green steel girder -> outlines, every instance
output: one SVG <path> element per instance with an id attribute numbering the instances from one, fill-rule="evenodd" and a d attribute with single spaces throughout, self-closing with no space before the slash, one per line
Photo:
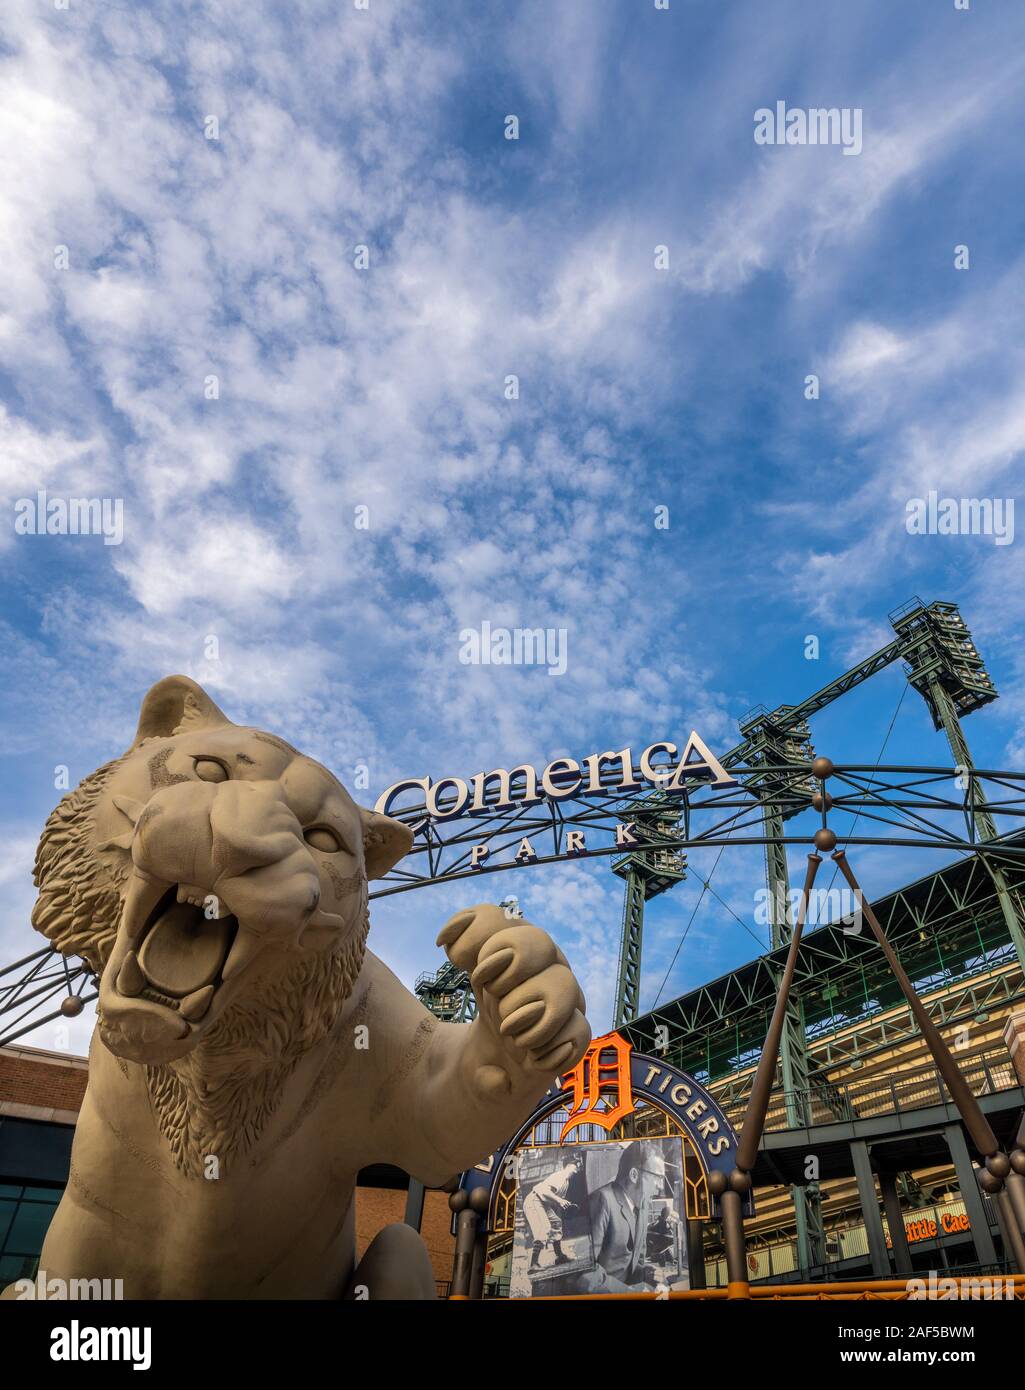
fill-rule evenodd
<path id="1" fill-rule="evenodd" d="M 814 755 L 807 720 L 813 715 L 899 659 L 910 660 L 929 635 L 911 626 L 892 642 L 823 687 L 798 705 L 784 705 L 771 712 L 759 705 L 739 722 L 743 740 L 720 760 L 729 770 L 745 764 L 750 768 L 766 767 L 766 773 L 746 776 L 743 784 L 762 799 L 766 833 L 767 882 L 769 887 L 773 951 L 785 948 L 791 932 L 786 917 L 780 922 L 777 892 L 782 885 L 785 901 L 789 901 L 789 878 L 786 865 L 786 843 L 781 831 L 781 823 L 806 805 L 813 789 L 810 777 L 800 784 L 778 772 L 774 778 L 769 769 L 782 763 L 810 762 Z M 791 1051 L 802 1030 L 791 1019 L 786 1029 L 791 1047 L 784 1043 L 784 1052 Z M 793 992 L 799 997 L 799 976 Z"/>
<path id="2" fill-rule="evenodd" d="M 615 1010 L 615 1024 L 617 1028 L 630 1019 L 636 1017 L 639 1007 L 639 998 L 644 910 L 644 879 L 636 869 L 632 869 L 627 876 L 624 898 L 624 918 L 622 927 Z"/>
<path id="3" fill-rule="evenodd" d="M 934 662 L 922 678 L 934 718 L 945 731 L 955 764 L 962 776 L 975 768 L 960 722 L 958 707 L 974 697 L 978 704 L 984 703 L 985 691 L 952 689 L 952 681 Z M 1011 886 L 1002 864 L 980 849 L 980 857 L 991 875 L 1004 920 L 1019 961 L 1025 969 L 1025 915 L 1020 896 Z M 967 783 L 967 806 L 978 840 L 987 843 L 997 839 L 997 830 L 981 784 L 976 778 L 968 778 Z M 985 672 L 980 672 L 975 683 L 977 687 L 984 677 L 992 693 L 986 698 L 995 698 L 995 692 Z"/>
<path id="4" fill-rule="evenodd" d="M 962 775 L 975 768 L 960 721 L 963 716 L 997 699 L 997 692 L 956 604 L 937 602 L 927 608 L 917 599 L 890 616 L 898 637 L 924 635 L 926 640 L 916 645 L 904 668 L 909 682 L 925 698 L 936 728 L 944 730 L 957 768 Z M 1011 886 L 1001 864 L 985 854 L 984 861 L 992 877 L 1002 913 L 1019 962 L 1025 970 L 1025 908 L 1018 893 Z M 978 840 L 983 843 L 993 842 L 998 832 L 981 783 L 972 777 L 967 781 L 967 808 Z"/>
<path id="5" fill-rule="evenodd" d="M 991 876 L 976 854 L 971 855 L 874 902 L 875 910 L 917 989 L 923 993 L 977 974 L 1001 962 L 1015 959 Z M 702 1079 L 715 1079 L 752 1062 L 759 1055 L 776 995 L 776 983 L 786 955 L 781 947 L 627 1024 L 623 1030 L 639 1048 L 653 1048 L 658 1024 L 668 1028 L 670 1050 L 681 1066 Z M 904 1001 L 871 934 L 828 924 L 805 933 L 799 955 L 794 985 L 801 997 L 806 1037 L 866 1021 Z M 1007 871 L 1016 892 L 1025 884 L 1025 864 L 1009 859 Z"/>
<path id="6" fill-rule="evenodd" d="M 446 960 L 435 972 L 423 972 L 414 982 L 414 992 L 424 1007 L 436 1017 L 446 1022 L 470 1022 L 476 1015 L 476 1001 L 467 972 Z"/>
<path id="7" fill-rule="evenodd" d="M 612 861 L 612 872 L 626 880 L 614 1018 L 616 1027 L 638 1014 L 642 955 L 644 908 L 646 901 L 668 890 L 686 876 L 686 854 L 675 848 L 665 848 L 665 842 L 676 833 L 682 812 L 662 797 L 653 807 L 633 812 L 632 823 L 634 836 L 641 842 L 657 841 L 661 847 L 636 850 Z"/>
<path id="8" fill-rule="evenodd" d="M 810 764 L 814 755 L 807 718 L 902 657 L 911 682 L 922 688 L 923 673 L 940 669 L 947 687 L 953 689 L 958 680 L 971 685 L 976 704 L 961 700 L 967 710 L 996 695 L 956 605 L 940 601 L 927 606 L 916 598 L 893 615 L 896 639 L 798 705 L 783 705 L 771 712 L 760 704 L 740 720 L 741 742 L 721 760 L 727 769 L 746 765 L 741 784 L 761 802 L 765 810 L 767 874 L 770 894 L 773 948 L 785 944 L 786 921 L 779 923 L 776 893 L 781 885 L 789 893 L 782 822 L 806 809 L 815 786 L 809 774 L 799 781 L 793 775 L 794 765 Z M 633 983 L 640 975 L 644 901 L 630 901 L 631 885 L 629 878 L 624 911 L 616 1008 L 616 1025 L 635 1017 L 639 1003 Z M 666 804 L 664 794 L 656 793 L 637 802 L 631 814 L 641 819 L 647 808 Z M 632 856 L 612 867 L 624 877 L 643 871 L 643 863 Z M 788 1026 L 789 1042 L 784 1042 L 784 1053 L 800 1046 L 800 1027 Z M 984 800 L 978 782 L 971 782 L 973 800 Z M 658 892 L 674 885 L 665 881 Z"/>
<path id="9" fill-rule="evenodd" d="M 775 990 L 776 973 L 762 965 L 755 969 L 746 968 L 644 1017 L 653 1023 L 664 1023 L 669 1030 L 670 1045 L 681 1051 L 681 1065 L 688 1070 L 713 1079 L 757 1059 L 764 1039 Z M 830 983 L 815 975 L 814 964 L 835 964 L 836 956 L 813 949 L 797 976 L 809 983 L 805 995 L 806 1036 L 813 1039 L 817 1033 L 854 1025 L 899 1004 L 884 975 L 861 967 L 852 976 L 853 998 L 849 996 L 823 1014 L 818 1030 L 810 1028 L 807 1021 L 807 999 L 830 994 Z M 998 916 L 987 925 L 988 947 L 984 960 L 993 963 L 1014 958 Z M 957 979 L 956 975 L 917 971 L 916 986 L 925 993 Z M 906 966 L 914 967 L 907 950 L 897 949 Z M 634 1021 L 638 1035 L 645 1033 L 645 1018 Z M 828 927 L 810 937 L 829 933 Z"/>
<path id="10" fill-rule="evenodd" d="M 904 658 L 908 681 L 927 699 L 937 728 L 945 729 L 958 771 L 975 771 L 959 719 L 997 696 L 956 604 L 913 602 L 891 615 L 897 639 L 797 706 L 781 706 L 771 713 L 760 705 L 740 722 L 743 741 L 722 760 L 728 768 L 742 763 L 760 770 L 742 781 L 762 802 L 772 952 L 743 982 L 737 974 L 690 999 L 699 1007 L 711 1005 L 712 1019 L 704 1023 L 705 1067 L 700 1067 L 700 1028 L 686 1029 L 686 1004 L 681 999 L 651 1015 L 669 1031 L 669 1055 L 684 1069 L 714 1078 L 717 1063 L 728 1071 L 759 1055 L 782 970 L 781 956 L 793 934 L 788 909 L 790 887 L 783 822 L 806 808 L 814 787 L 810 778 L 800 785 L 783 769 L 814 758 L 807 718 L 899 658 Z M 1025 967 L 1025 912 L 1002 864 L 981 852 L 974 860 L 966 882 L 934 875 L 921 904 L 908 892 L 896 894 L 890 904 L 888 935 L 918 985 L 929 984 L 933 963 L 922 961 L 921 940 L 934 947 L 942 981 L 973 958 L 987 953 L 977 915 L 966 934 L 968 886 L 978 888 L 981 867 L 997 897 L 1001 921 L 1020 964 Z M 829 1000 L 828 1028 L 833 1031 L 839 1022 L 833 1000 L 851 995 L 850 980 L 843 977 L 851 962 L 846 930 L 838 943 L 834 926 L 829 943 L 810 942 L 795 976 L 780 1044 L 780 1076 L 790 1126 L 804 1122 L 797 1109 L 806 1104 L 818 1069 L 809 1061 L 805 982 L 810 999 Z M 877 952 L 858 960 L 853 998 L 858 1000 L 857 1015 L 886 1013 L 888 993 L 896 1004 L 896 984 Z M 822 1259 L 822 1222 L 817 1187 L 793 1188 L 800 1263 L 806 1269 Z M 965 816 L 973 840 L 990 843 L 998 836 L 979 778 L 968 778 Z M 942 927 L 931 914 L 936 888 L 953 901 L 954 922 L 945 959 Z M 636 968 L 639 974 L 641 919 L 630 921 L 636 936 Z M 909 808 L 922 825 L 932 824 L 927 807 Z M 841 980 L 820 956 L 838 954 Z M 667 1015 L 678 1013 L 675 1045 Z M 820 1075 L 817 1080 L 829 1105 L 829 1082 Z M 617 1026 L 634 1016 L 629 1010 L 619 1008 Z M 986 914 L 987 934 L 992 930 L 992 912 Z M 1018 866 L 1009 866 L 1010 873 L 1020 878 Z M 840 1009 L 851 1009 L 844 997 Z"/>
<path id="11" fill-rule="evenodd" d="M 909 614 L 903 621 L 894 640 L 795 706 L 780 706 L 773 714 L 774 723 L 781 732 L 797 729 L 811 717 L 848 692 L 900 659 L 914 665 L 918 649 L 932 640 L 932 628 L 911 622 Z M 945 614 L 950 610 L 958 611 L 955 605 L 939 601 L 926 606 L 916 599 L 907 606 L 912 613 Z M 748 751 L 748 743 L 746 738 L 721 760 L 725 767 L 730 768 L 744 762 Z"/>

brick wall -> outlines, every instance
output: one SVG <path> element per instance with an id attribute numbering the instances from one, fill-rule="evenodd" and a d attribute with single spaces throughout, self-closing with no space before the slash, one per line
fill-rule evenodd
<path id="1" fill-rule="evenodd" d="M 61 1119 L 72 1122 L 80 1109 L 88 1077 L 87 1059 L 25 1047 L 0 1047 L 0 1108 L 4 1113 L 39 1119 Z"/>
<path id="2" fill-rule="evenodd" d="M 428 1190 L 425 1195 L 421 1234 L 428 1248 L 436 1280 L 445 1283 L 450 1282 L 456 1241 L 450 1234 L 451 1213 L 448 1205 L 448 1193 Z M 361 1257 L 374 1236 L 386 1225 L 403 1220 L 406 1198 L 405 1190 L 359 1187 L 357 1191 L 356 1220 L 357 1255 Z"/>

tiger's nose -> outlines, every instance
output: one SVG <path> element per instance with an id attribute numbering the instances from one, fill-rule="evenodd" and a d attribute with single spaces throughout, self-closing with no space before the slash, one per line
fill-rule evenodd
<path id="1" fill-rule="evenodd" d="M 221 871 L 236 874 L 273 863 L 288 856 L 302 838 L 301 824 L 287 801 L 281 784 L 276 781 L 235 781 L 219 784 L 210 817 L 213 836 L 213 859 Z"/>

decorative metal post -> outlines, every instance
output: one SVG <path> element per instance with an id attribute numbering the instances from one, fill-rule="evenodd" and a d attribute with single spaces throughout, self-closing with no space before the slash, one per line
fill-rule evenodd
<path id="1" fill-rule="evenodd" d="M 887 938 L 870 903 L 864 900 L 859 884 L 843 850 L 837 850 L 833 858 L 861 904 L 861 910 L 886 958 L 970 1137 L 985 1164 L 985 1170 L 979 1177 L 980 1186 L 990 1195 L 1000 1193 L 1012 1169 L 1011 1159 L 1003 1151 L 987 1119 Z"/>
<path id="2" fill-rule="evenodd" d="M 771 1020 L 748 1100 L 738 1144 L 736 1166 L 728 1177 L 720 1173 L 709 1176 L 709 1188 L 719 1199 L 723 1222 L 728 1280 L 728 1296 L 733 1299 L 750 1297 L 743 1227 L 743 1200 L 752 1187 L 751 1173 L 755 1165 L 776 1072 L 797 956 L 811 892 L 821 859 L 818 853 L 808 855 L 806 879 Z M 824 827 L 815 834 L 816 848 L 832 849 L 837 837 Z M 827 758 L 817 758 L 813 764 L 813 774 L 822 780 L 832 772 L 834 766 Z"/>
<path id="3" fill-rule="evenodd" d="M 449 1207 L 456 1215 L 456 1245 L 449 1299 L 456 1301 L 465 1301 L 474 1297 L 474 1270 L 480 1220 L 486 1213 L 488 1200 L 487 1189 L 475 1188 L 470 1192 L 460 1188 L 449 1196 Z"/>

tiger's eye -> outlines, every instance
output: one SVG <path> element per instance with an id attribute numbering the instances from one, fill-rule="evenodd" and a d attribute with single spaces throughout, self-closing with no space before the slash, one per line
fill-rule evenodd
<path id="1" fill-rule="evenodd" d="M 314 827 L 304 832 L 304 838 L 311 847 L 325 853 L 333 853 L 340 850 L 341 844 L 333 832 L 323 827 Z"/>
<path id="2" fill-rule="evenodd" d="M 196 775 L 201 779 L 209 782 L 218 783 L 228 780 L 228 773 L 220 762 L 209 758 L 196 758 L 194 764 Z"/>

